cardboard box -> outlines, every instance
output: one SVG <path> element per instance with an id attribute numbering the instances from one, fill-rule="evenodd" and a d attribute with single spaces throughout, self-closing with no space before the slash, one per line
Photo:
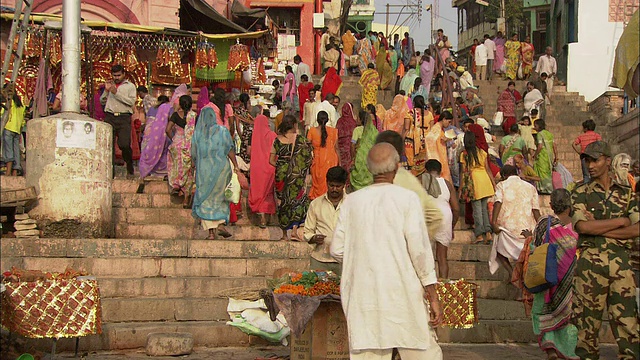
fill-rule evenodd
<path id="1" fill-rule="evenodd" d="M 291 352 L 290 360 L 349 360 L 349 349 L 347 325 L 340 302 L 322 302 L 300 337 L 295 337 L 292 333 L 290 346 Z"/>

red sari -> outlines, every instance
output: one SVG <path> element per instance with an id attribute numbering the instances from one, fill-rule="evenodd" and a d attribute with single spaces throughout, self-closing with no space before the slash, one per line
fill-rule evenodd
<path id="1" fill-rule="evenodd" d="M 516 112 L 515 114 L 517 103 L 521 101 L 522 97 L 519 92 L 515 89 L 512 93 L 507 87 L 503 92 L 497 100 L 498 106 L 497 110 L 503 112 L 503 120 L 502 127 L 505 134 L 509 134 L 509 130 L 512 124 L 517 123 Z"/>
<path id="2" fill-rule="evenodd" d="M 298 87 L 298 91 L 300 114 L 300 120 L 302 121 L 304 118 L 304 105 L 309 99 L 309 92 L 312 88 L 313 90 L 314 85 L 313 83 L 309 81 L 305 83 L 301 83 Z"/>
<path id="3" fill-rule="evenodd" d="M 342 116 L 338 119 L 336 127 L 338 131 L 338 144 L 340 152 L 340 165 L 346 169 L 350 169 L 352 161 L 351 154 L 351 147 L 353 131 L 357 125 L 354 115 L 352 103 L 345 103 L 342 108 Z"/>
<path id="4" fill-rule="evenodd" d="M 276 206 L 274 189 L 275 179 L 275 167 L 269 163 L 270 154 L 276 135 L 269 127 L 269 119 L 264 115 L 260 114 L 255 118 L 253 131 L 251 141 L 251 162 L 249 197 L 249 205 L 252 211 L 257 213 L 274 214 L 276 211 Z"/>
<path id="5" fill-rule="evenodd" d="M 324 100 L 329 93 L 336 95 L 338 95 L 342 86 L 342 81 L 335 68 L 331 67 L 328 69 L 323 82 L 321 92 L 322 100 Z"/>

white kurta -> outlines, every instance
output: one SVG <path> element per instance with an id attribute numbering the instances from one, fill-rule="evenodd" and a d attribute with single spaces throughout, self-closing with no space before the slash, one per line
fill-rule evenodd
<path id="1" fill-rule="evenodd" d="M 437 282 L 433 256 L 420 203 L 415 193 L 392 184 L 375 184 L 350 194 L 345 201 L 339 214 L 331 246 L 331 253 L 343 266 L 341 284 L 342 304 L 347 320 L 351 350 L 404 348 L 426 350 L 430 342 L 429 316 L 423 297 L 423 287 Z"/>

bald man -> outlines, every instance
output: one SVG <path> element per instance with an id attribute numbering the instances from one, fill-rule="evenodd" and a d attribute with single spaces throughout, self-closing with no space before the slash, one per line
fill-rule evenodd
<path id="1" fill-rule="evenodd" d="M 428 236 L 420 202 L 415 193 L 392 183 L 399 167 L 400 156 L 394 147 L 386 142 L 372 146 L 367 158 L 367 166 L 373 177 L 373 184 L 350 194 L 344 202 L 339 214 L 330 249 L 331 255 L 342 264 L 341 293 L 342 304 L 349 330 L 350 360 L 391 359 L 393 349 L 397 348 L 403 360 L 442 359 L 442 353 L 429 326 L 438 326 L 442 320 L 442 313 L 435 288 L 436 278 L 435 265 L 431 248 L 425 240 Z M 429 302 L 430 313 L 423 299 Z"/>

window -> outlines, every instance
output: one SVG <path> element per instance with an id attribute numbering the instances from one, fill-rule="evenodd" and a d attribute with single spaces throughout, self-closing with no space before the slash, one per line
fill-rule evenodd
<path id="1" fill-rule="evenodd" d="M 548 11 L 540 11 L 536 13 L 536 27 L 538 30 L 542 30 L 546 29 L 548 21 Z"/>
<path id="2" fill-rule="evenodd" d="M 300 46 L 300 16 L 301 12 L 300 8 L 269 8 L 267 12 L 273 22 L 277 25 L 279 33 L 284 34 L 291 34 L 295 35 L 296 42 L 296 46 Z"/>
<path id="3" fill-rule="evenodd" d="M 355 3 L 355 5 L 368 5 L 370 4 L 370 0 L 357 0 L 353 3 Z"/>

